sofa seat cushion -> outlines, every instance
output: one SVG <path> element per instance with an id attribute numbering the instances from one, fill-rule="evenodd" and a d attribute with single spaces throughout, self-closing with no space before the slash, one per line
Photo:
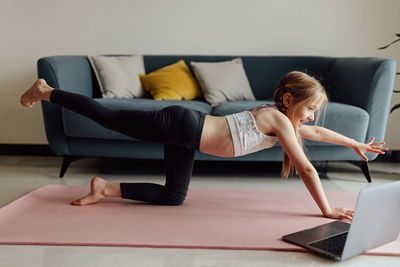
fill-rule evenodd
<path id="1" fill-rule="evenodd" d="M 329 102 L 327 106 L 325 117 L 323 124 L 319 123 L 319 125 L 337 132 L 361 142 L 364 142 L 366 137 L 369 120 L 369 114 L 364 110 L 358 107 L 350 105 L 334 102 Z M 262 104 L 273 104 L 273 102 L 265 100 L 263 101 L 238 101 L 230 102 L 219 105 L 213 109 L 212 115 L 221 116 L 227 115 L 243 111 L 244 110 L 249 110 Z M 332 145 L 327 143 L 304 140 L 304 146 L 317 146 Z M 308 123 L 313 125 L 314 123 Z"/>
<path id="2" fill-rule="evenodd" d="M 67 137 L 83 138 L 117 140 L 132 140 L 132 138 L 111 130 L 105 128 L 94 121 L 71 111 L 63 108 L 62 111 L 64 131 Z M 179 105 L 206 113 L 210 114 L 212 109 L 210 105 L 203 101 L 177 101 L 169 100 L 161 101 L 150 99 L 123 99 L 99 98 L 94 100 L 112 109 L 135 110 L 158 110 L 171 105 Z"/>
<path id="3" fill-rule="evenodd" d="M 322 124 L 318 123 L 320 125 L 324 127 L 351 138 L 361 142 L 365 142 L 368 127 L 370 118 L 369 114 L 363 109 L 356 106 L 334 102 L 328 102 L 325 118 Z M 327 143 L 304 140 L 304 146 L 321 146 L 332 145 Z"/>

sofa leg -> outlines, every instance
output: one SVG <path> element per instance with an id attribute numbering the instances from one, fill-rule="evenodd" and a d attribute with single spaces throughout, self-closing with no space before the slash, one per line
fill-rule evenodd
<path id="1" fill-rule="evenodd" d="M 349 163 L 350 163 L 359 167 L 360 167 L 368 182 L 371 183 L 371 178 L 369 169 L 368 164 L 367 162 L 363 161 L 349 161 Z"/>
<path id="2" fill-rule="evenodd" d="M 61 168 L 59 176 L 59 178 L 63 178 L 63 177 L 69 166 L 72 162 L 77 160 L 83 157 L 75 156 L 64 156 L 64 157 Z"/>
<path id="3" fill-rule="evenodd" d="M 315 164 L 314 164 L 316 169 L 318 173 L 321 178 L 328 178 L 327 172 L 328 170 L 328 161 L 317 161 L 319 162 L 315 162 Z"/>

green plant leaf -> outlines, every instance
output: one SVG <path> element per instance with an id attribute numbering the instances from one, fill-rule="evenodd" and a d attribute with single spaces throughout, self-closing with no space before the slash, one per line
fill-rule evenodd
<path id="1" fill-rule="evenodd" d="M 392 45 L 393 44 L 399 41 L 400 41 L 400 39 L 398 39 L 385 46 L 377 48 L 380 49 L 385 49 Z"/>
<path id="2" fill-rule="evenodd" d="M 399 90 L 395 90 L 392 92 L 396 93 L 400 93 L 400 91 Z"/>
<path id="3" fill-rule="evenodd" d="M 397 72 L 396 75 L 400 75 L 400 72 Z"/>
<path id="4" fill-rule="evenodd" d="M 397 33 L 396 36 L 399 37 L 400 37 L 400 33 Z"/>
<path id="5" fill-rule="evenodd" d="M 390 111 L 391 114 L 394 110 L 395 110 L 399 108 L 400 108 L 400 104 L 396 104 L 395 107 L 394 105 Z"/>

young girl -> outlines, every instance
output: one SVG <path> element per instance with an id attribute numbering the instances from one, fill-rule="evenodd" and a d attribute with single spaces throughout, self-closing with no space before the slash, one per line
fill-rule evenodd
<path id="1" fill-rule="evenodd" d="M 347 146 L 355 150 L 364 160 L 368 160 L 364 153 L 369 152 L 383 154 L 388 148 L 383 147 L 384 142 L 373 143 L 373 138 L 369 143 L 364 144 L 322 127 L 303 124 L 314 119 L 314 113 L 327 103 L 327 96 L 325 90 L 316 79 L 302 72 L 291 72 L 283 76 L 274 94 L 275 105 L 263 105 L 254 109 L 226 116 L 213 116 L 179 106 L 171 106 L 155 111 L 123 110 L 113 110 L 102 105 L 87 96 L 72 93 L 52 88 L 42 79 L 37 80 L 32 87 L 21 96 L 21 104 L 31 108 L 39 100 L 49 101 L 83 115 L 97 122 L 103 126 L 139 140 L 164 144 L 164 157 L 166 172 L 166 182 L 164 186 L 150 183 L 111 183 L 99 177 L 94 177 L 91 182 L 91 193 L 70 203 L 74 205 L 85 205 L 95 203 L 104 197 L 118 197 L 164 205 L 182 205 L 187 193 L 194 160 L 195 150 L 222 157 L 234 157 L 273 147 L 278 139 L 284 150 L 283 168 L 282 173 L 286 178 L 295 168 L 325 217 L 352 220 L 353 211 L 342 208 L 332 208 L 329 203 L 323 190 L 318 174 L 303 152 L 301 138 Z"/>

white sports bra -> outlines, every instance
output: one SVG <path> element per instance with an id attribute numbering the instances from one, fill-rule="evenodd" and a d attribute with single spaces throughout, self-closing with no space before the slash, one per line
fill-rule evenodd
<path id="1" fill-rule="evenodd" d="M 227 115 L 226 117 L 231 133 L 233 141 L 234 149 L 234 156 L 236 157 L 262 150 L 268 148 L 273 147 L 276 143 L 278 139 L 277 137 L 267 135 L 261 132 L 257 127 L 255 119 L 253 115 L 250 111 L 243 111 L 243 112 Z"/>

